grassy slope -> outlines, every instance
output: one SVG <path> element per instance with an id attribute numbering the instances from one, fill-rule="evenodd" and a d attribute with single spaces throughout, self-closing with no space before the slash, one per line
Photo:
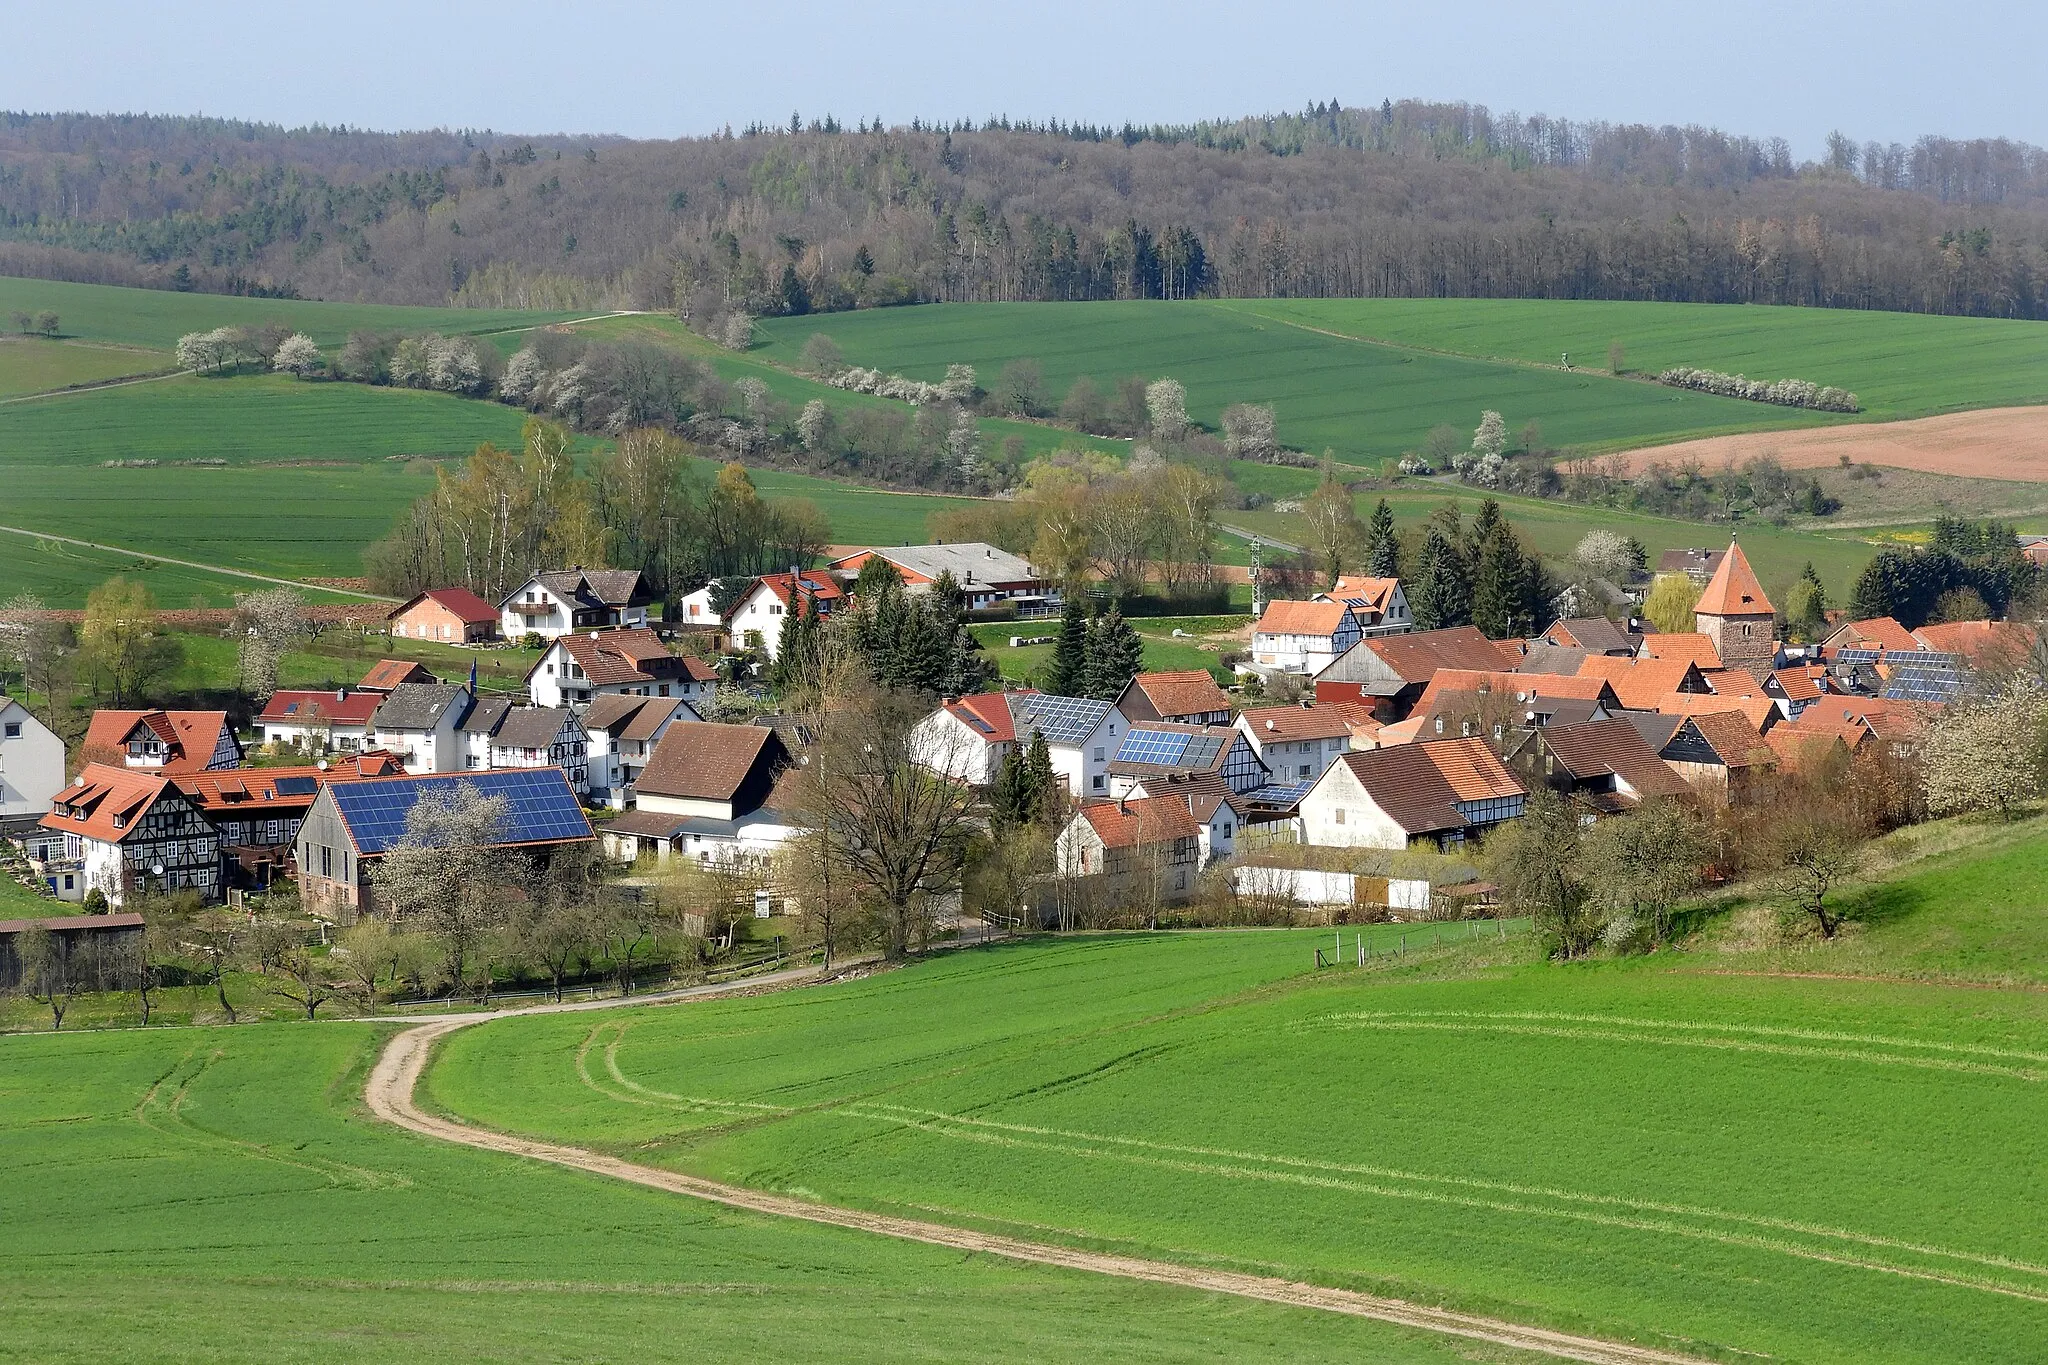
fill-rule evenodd
<path id="1" fill-rule="evenodd" d="M 268 586 L 261 582 L 152 561 L 128 554 L 0 533 L 0 601 L 23 591 L 33 592 L 51 607 L 80 608 L 91 588 L 116 575 L 138 578 L 149 585 L 160 606 L 185 607 L 197 602 L 207 606 L 231 605 L 234 595 Z M 308 600 L 343 600 L 336 596 L 309 588 Z M 251 571 L 273 573 L 280 570 L 266 564 Z M 158 552 L 172 553 L 168 547 L 157 545 Z M 63 525 L 46 519 L 44 525 Z M 20 510 L 10 505 L 8 513 Z"/>
<path id="2" fill-rule="evenodd" d="M 517 1020 L 453 1039 L 429 1080 L 436 1100 L 486 1123 L 630 1151 L 638 1158 L 817 1197 L 1369 1287 L 1688 1349 L 1827 1361 L 2029 1360 L 2048 1328 L 2047 1000 L 2035 994 L 1697 973 L 1703 955 L 1574 969 L 1513 965 L 1515 941 L 1432 955 L 1443 970 L 1460 951 L 1504 964 L 1446 980 L 1402 963 L 1281 982 L 1328 933 L 1109 938 L 996 948 L 825 992 L 636 1018 Z"/>
<path id="3" fill-rule="evenodd" d="M 0 335 L 0 399 L 116 378 L 171 366 L 171 357 L 166 352 L 102 343 L 45 339 Z"/>
<path id="4" fill-rule="evenodd" d="M 1367 343 L 1290 326 L 1210 303 L 1116 303 L 943 305 L 764 321 L 769 356 L 792 365 L 809 335 L 821 331 L 836 339 L 849 360 L 924 379 L 939 379 L 947 363 L 973 363 L 986 387 L 1012 359 L 1036 359 L 1055 403 L 1076 377 L 1087 375 L 1106 388 L 1128 374 L 1175 377 L 1187 387 L 1191 417 L 1213 427 L 1229 402 L 1268 402 L 1277 406 L 1282 441 L 1312 451 L 1333 447 L 1344 460 L 1372 464 L 1421 446 L 1432 426 L 1446 422 L 1469 432 L 1485 407 L 1502 411 L 1513 429 L 1538 419 L 1549 444 L 1610 448 L 1703 433 L 1816 423 L 1820 416 L 1582 373 L 1573 374 Z"/>
<path id="5" fill-rule="evenodd" d="M 1609 342 L 1622 341 L 1630 370 L 1652 374 L 1670 366 L 1689 365 L 1772 379 L 1792 376 L 1856 391 L 1870 419 L 1896 419 L 1967 408 L 2048 403 L 2048 326 L 2035 322 L 1830 309 L 1698 304 L 1519 300 L 1331 300 L 1233 300 L 1216 306 L 1250 316 L 1289 321 L 1361 337 L 1455 353 L 1555 366 L 1566 351 L 1577 365 L 1605 370 Z"/>
<path id="6" fill-rule="evenodd" d="M 8 1235 L 0 1240 L 0 1358 L 41 1361 L 574 1361 L 670 1357 L 683 1341 L 692 1360 L 1101 1359 L 1138 1362 L 1217 1359 L 1434 1361 L 1467 1358 L 1441 1342 L 1370 1324 L 1012 1265 L 834 1230 L 746 1216 L 541 1166 L 426 1142 L 369 1121 L 356 1099 L 383 1029 L 343 1024 L 21 1037 L 0 1041 L 0 1129 L 15 1176 L 34 1175 L 8 1202 Z"/>

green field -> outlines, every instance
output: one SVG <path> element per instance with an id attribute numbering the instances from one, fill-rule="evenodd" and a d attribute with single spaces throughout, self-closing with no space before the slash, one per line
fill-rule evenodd
<path id="1" fill-rule="evenodd" d="M 173 366 L 171 356 L 166 352 L 103 343 L 45 339 L 0 335 L 0 400 L 72 386 L 99 382 Z"/>
<path id="2" fill-rule="evenodd" d="M 1282 442 L 1314 453 L 1330 447 L 1351 463 L 1380 463 L 1422 446 L 1432 426 L 1448 423 L 1468 433 L 1488 407 L 1503 412 L 1513 432 L 1534 418 L 1551 446 L 1623 447 L 1716 432 L 1816 424 L 1822 416 L 1581 372 L 1576 374 L 1357 341 L 1271 320 L 1212 302 L 938 305 L 763 321 L 768 356 L 794 366 L 806 339 L 816 331 L 835 338 L 849 361 L 929 380 L 939 379 L 948 363 L 972 363 L 986 387 L 1012 359 L 1038 360 L 1055 404 L 1077 376 L 1089 376 L 1106 389 L 1128 374 L 1174 377 L 1187 387 L 1190 417 L 1214 428 L 1225 405 L 1238 401 L 1275 404 Z"/>
<path id="3" fill-rule="evenodd" d="M 1234 300 L 1215 305 L 1250 316 L 1405 346 L 1552 366 L 1568 351 L 1576 366 L 1605 370 L 1609 342 L 1622 342 L 1628 371 L 1652 375 L 1668 367 L 1686 365 L 1771 379 L 1793 377 L 1855 391 L 1868 419 L 1889 420 L 1970 408 L 2048 403 L 2048 325 L 2036 322 L 1835 309 L 1606 301 L 1321 299 L 1317 300 Z"/>
<path id="4" fill-rule="evenodd" d="M 147 584 L 161 607 L 230 606 L 235 595 L 271 586 L 263 582 L 154 560 L 118 551 L 66 544 L 42 538 L 0 533 L 0 601 L 24 591 L 35 593 L 48 607 L 82 608 L 88 590 L 114 576 L 136 578 Z M 307 589 L 309 601 L 343 600 L 318 589 Z M 265 566 L 254 572 L 278 572 Z"/>
<path id="5" fill-rule="evenodd" d="M 2048 1001 L 2033 993 L 1718 972 L 1712 951 L 1572 969 L 1526 964 L 1523 938 L 1314 973 L 1309 950 L 1330 933 L 1256 932 L 1099 937 L 976 951 L 843 987 L 674 1011 L 512 1020 L 451 1037 L 428 1079 L 435 1103 L 482 1124 L 604 1148 L 636 1160 L 821 1200 L 1106 1249 L 1356 1287 L 1720 1358 L 1861 1362 L 2033 1361 L 2048 1327 Z M 1429 928 L 1386 926 L 1371 932 L 1378 946 Z M 2048 853 L 2028 851 L 2037 887 Z"/>
<path id="6" fill-rule="evenodd" d="M 1248 617 L 1133 618 L 1130 622 L 1143 641 L 1142 667 L 1147 671 L 1208 670 L 1223 675 L 1219 659 L 1223 648 L 1202 639 L 1249 623 Z M 1057 619 L 972 625 L 969 629 L 1006 682 L 1027 682 L 1034 672 L 1050 662 L 1054 647 L 1050 644 L 1009 647 L 1011 637 L 1037 638 L 1058 633 Z M 1171 632 L 1178 626 L 1199 638 L 1174 637 Z M 1239 641 L 1228 647 L 1245 648 Z"/>
<path id="7" fill-rule="evenodd" d="M 0 1251 L 0 1358 L 35 1362 L 424 1361 L 580 1362 L 631 1359 L 822 1361 L 984 1358 L 1156 1362 L 1210 1359 L 1423 1362 L 1472 1359 L 1438 1340 L 1364 1322 L 1112 1281 L 720 1210 L 527 1162 L 438 1145 L 374 1123 L 358 1103 L 367 1067 L 389 1028 L 341 1022 L 225 1029 L 19 1036 L 0 1041 L 0 1130 L 13 1176 Z"/>

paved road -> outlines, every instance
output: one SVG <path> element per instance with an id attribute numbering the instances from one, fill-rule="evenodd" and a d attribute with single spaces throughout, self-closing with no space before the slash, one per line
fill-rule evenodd
<path id="1" fill-rule="evenodd" d="M 824 1205 L 648 1167 L 583 1149 L 510 1136 L 428 1114 L 417 1108 L 412 1095 L 438 1041 L 457 1030 L 513 1014 L 584 1011 L 728 995 L 759 988 L 800 985 L 819 974 L 815 968 L 799 968 L 728 985 L 698 987 L 657 996 L 601 1000 L 523 1010 L 442 1016 L 397 1034 L 383 1051 L 366 1084 L 365 1098 L 370 1110 L 385 1121 L 434 1139 L 535 1160 L 751 1211 L 1020 1261 L 1372 1319 L 1596 1365 L 1700 1365 L 1696 1358 L 1323 1286 L 1026 1241 L 940 1224 Z"/>

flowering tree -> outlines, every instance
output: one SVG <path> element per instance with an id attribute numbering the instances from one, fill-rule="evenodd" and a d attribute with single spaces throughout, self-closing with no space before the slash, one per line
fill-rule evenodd
<path id="1" fill-rule="evenodd" d="M 2044 726 L 2048 726 L 2048 696 L 2036 680 L 2021 675 L 1991 695 L 1971 703 L 1947 707 L 1929 729 L 1924 748 L 1925 778 L 1929 808 L 1935 814 L 1995 810 L 2004 815 L 2041 795 Z"/>
<path id="2" fill-rule="evenodd" d="M 722 344 L 731 350 L 743 351 L 751 347 L 755 320 L 746 312 L 734 312 L 728 316 L 721 330 L 720 339 Z"/>
<path id="3" fill-rule="evenodd" d="M 508 403 L 523 405 L 536 396 L 546 377 L 546 369 L 537 352 L 527 346 L 515 353 L 508 362 L 498 384 L 500 397 Z"/>
<path id="4" fill-rule="evenodd" d="M 1226 443 L 1235 457 L 1258 461 L 1270 461 L 1278 452 L 1276 412 L 1272 405 L 1234 404 L 1225 409 L 1222 415 L 1222 427 Z"/>
<path id="5" fill-rule="evenodd" d="M 1497 411 L 1483 410 L 1481 421 L 1475 432 L 1471 448 L 1472 453 L 1482 459 L 1490 457 L 1498 458 L 1503 454 L 1507 436 L 1507 429 L 1502 415 Z"/>
<path id="6" fill-rule="evenodd" d="M 797 420 L 796 427 L 799 438 L 806 450 L 814 452 L 820 449 L 829 437 L 832 419 L 829 408 L 823 400 L 813 399 L 806 403 Z"/>
<path id="7" fill-rule="evenodd" d="M 178 364 L 186 369 L 218 374 L 238 366 L 249 358 L 247 348 L 238 329 L 223 327 L 211 331 L 189 333 L 180 337 L 176 344 L 175 355 Z"/>
<path id="8" fill-rule="evenodd" d="M 1179 440 L 1185 435 L 1188 425 L 1185 403 L 1185 390 L 1177 380 L 1163 378 L 1146 385 L 1145 400 L 1152 433 L 1159 440 L 1170 443 Z"/>
<path id="9" fill-rule="evenodd" d="M 317 346 L 309 336 L 303 333 L 294 333 L 280 344 L 272 360 L 272 370 L 292 374 L 300 378 L 310 378 L 325 369 L 325 362 Z"/>
<path id="10" fill-rule="evenodd" d="M 1625 586 L 1634 578 L 1638 568 L 1634 548 L 1626 537 L 1612 530 L 1596 529 L 1583 537 L 1574 551 L 1574 558 L 1580 568 L 1589 574 Z"/>

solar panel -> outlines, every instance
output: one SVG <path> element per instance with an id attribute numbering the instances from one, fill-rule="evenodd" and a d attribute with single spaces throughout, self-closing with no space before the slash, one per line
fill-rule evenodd
<path id="1" fill-rule="evenodd" d="M 317 780 L 309 776 L 289 776 L 277 778 L 274 783 L 274 789 L 278 795 L 295 796 L 311 795 L 317 792 L 319 784 Z"/>
<path id="2" fill-rule="evenodd" d="M 336 784 L 329 788 L 362 854 L 382 853 L 404 836 L 407 815 L 424 791 L 451 789 L 461 782 L 473 785 L 483 796 L 506 796 L 506 841 L 524 843 L 589 837 L 591 828 L 559 769 L 508 769 L 439 777 L 378 779 Z"/>
<path id="3" fill-rule="evenodd" d="M 1292 784 L 1269 784 L 1244 793 L 1244 799 L 1262 804 L 1281 806 L 1291 806 L 1297 804 L 1314 785 L 1310 781 Z"/>
<path id="4" fill-rule="evenodd" d="M 1882 650 L 1863 648 L 1843 648 L 1836 651 L 1835 657 L 1837 661 L 1851 663 L 1874 663 L 1884 654 Z"/>
<path id="5" fill-rule="evenodd" d="M 1116 756 L 1118 761 L 1163 766 L 1178 766 L 1186 755 L 1192 735 L 1182 732 L 1149 730 L 1134 728 L 1127 732 Z"/>
<path id="6" fill-rule="evenodd" d="M 1024 704 L 1024 710 L 1031 724 L 1045 735 L 1049 742 L 1076 743 L 1086 739 L 1095 729 L 1110 709 L 1109 703 L 1094 699 L 1058 696 L 1041 694 L 1029 698 Z"/>
<path id="7" fill-rule="evenodd" d="M 1902 667 L 1888 680 L 1881 694 L 1884 698 L 1893 699 L 1946 702 L 1960 695 L 1968 685 L 1967 675 L 1958 669 L 1917 665 L 1912 667 Z"/>

